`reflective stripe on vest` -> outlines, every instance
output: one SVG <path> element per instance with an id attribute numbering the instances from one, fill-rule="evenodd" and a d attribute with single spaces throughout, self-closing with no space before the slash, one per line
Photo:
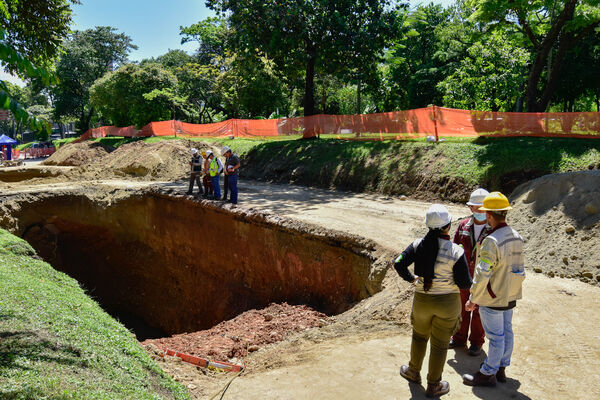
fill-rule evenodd
<path id="1" fill-rule="evenodd" d="M 217 176 L 219 167 L 216 157 L 212 157 L 214 158 L 210 161 L 209 172 L 210 176 L 213 177 Z"/>

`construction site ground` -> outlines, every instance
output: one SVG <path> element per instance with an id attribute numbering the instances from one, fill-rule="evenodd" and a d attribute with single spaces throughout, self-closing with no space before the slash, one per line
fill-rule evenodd
<path id="1" fill-rule="evenodd" d="M 462 384 L 461 374 L 475 372 L 485 356 L 469 357 L 464 349 L 449 350 L 443 378 L 450 382 L 451 391 L 444 399 L 480 398 L 487 399 L 579 399 L 600 398 L 600 387 L 597 382 L 600 371 L 600 289 L 597 285 L 600 266 L 597 242 L 598 226 L 596 204 L 580 193 L 577 197 L 581 208 L 591 204 L 588 214 L 581 216 L 561 207 L 564 197 L 556 197 L 557 205 L 549 202 L 534 217 L 528 210 L 534 188 L 521 194 L 509 222 L 519 229 L 527 241 L 536 244 L 528 250 L 533 254 L 546 257 L 543 263 L 533 265 L 530 258 L 523 293 L 514 314 L 515 345 L 512 364 L 507 370 L 508 382 L 493 388 L 472 388 Z M 409 361 L 411 334 L 409 318 L 413 290 L 390 269 L 384 281 L 384 289 L 346 312 L 306 330 L 285 335 L 282 341 L 266 345 L 244 357 L 247 369 L 239 375 L 195 368 L 174 358 L 154 356 L 164 369 L 187 387 L 195 399 L 211 399 L 221 388 L 228 387 L 223 398 L 238 399 L 418 399 L 425 398 L 423 387 L 406 382 L 399 374 L 399 367 Z M 423 215 L 431 203 L 395 197 L 324 190 L 292 185 L 245 181 L 242 176 L 240 183 L 240 201 L 237 207 L 267 211 L 327 228 L 351 233 L 371 239 L 399 254 L 412 240 L 425 233 Z M 175 196 L 185 196 L 187 181 L 143 180 L 110 176 L 106 179 L 48 177 L 13 183 L 0 183 L 3 194 L 63 191 L 75 187 L 95 186 L 109 196 L 116 189 L 143 189 L 150 186 Z M 468 208 L 460 204 L 446 204 L 456 219 L 469 214 Z M 561 194 L 567 178 L 558 176 L 556 193 Z M 582 243 L 590 248 L 590 254 L 583 254 L 579 249 Z M 426 361 L 421 376 L 426 377 Z"/>

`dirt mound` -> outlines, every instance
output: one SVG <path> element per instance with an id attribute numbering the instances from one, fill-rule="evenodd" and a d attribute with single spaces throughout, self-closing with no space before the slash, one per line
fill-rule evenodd
<path id="1" fill-rule="evenodd" d="M 254 351 L 265 345 L 283 340 L 288 332 L 298 332 L 326 323 L 327 316 L 306 306 L 294 306 L 284 303 L 280 304 L 272 304 L 261 310 L 249 310 L 232 319 L 221 323 L 208 330 L 191 333 L 176 335 L 168 338 L 147 340 L 141 344 L 145 345 L 152 344 L 160 348 L 166 348 L 201 357 L 210 357 L 220 361 L 236 358 L 240 359 L 246 356 L 247 351 Z"/>
<path id="2" fill-rule="evenodd" d="M 516 208 L 509 215 L 509 221 L 520 233 L 526 241 L 526 265 L 538 272 L 542 272 L 550 276 L 573 277 L 589 283 L 600 284 L 600 248 L 597 244 L 600 233 L 600 171 L 595 170 L 548 175 L 519 186 L 511 196 Z"/>
<path id="3" fill-rule="evenodd" d="M 164 141 L 153 143 L 147 143 L 143 141 L 138 141 L 122 145 L 114 151 L 102 159 L 101 165 L 96 165 L 92 172 L 98 177 L 104 177 L 105 172 L 111 172 L 117 175 L 126 175 L 134 177 L 142 177 L 155 179 L 174 180 L 181 179 L 187 176 L 189 171 L 189 147 L 187 142 L 177 140 L 175 141 Z"/>
<path id="4" fill-rule="evenodd" d="M 87 142 L 70 144 L 60 148 L 54 155 L 44 162 L 44 164 L 78 166 L 69 172 L 69 177 L 73 180 L 104 179 L 120 178 L 124 177 L 143 180 L 177 180 L 189 177 L 190 148 L 218 150 L 205 143 L 186 140 L 165 140 L 158 142 L 150 143 L 140 140 L 120 146 L 116 149 L 88 141 Z"/>
<path id="5" fill-rule="evenodd" d="M 45 165 L 68 166 L 73 166 L 90 165 L 102 159 L 107 155 L 114 150 L 114 148 L 95 142 L 86 141 L 81 143 L 73 143 L 61 146 L 58 150 L 42 163 Z"/>

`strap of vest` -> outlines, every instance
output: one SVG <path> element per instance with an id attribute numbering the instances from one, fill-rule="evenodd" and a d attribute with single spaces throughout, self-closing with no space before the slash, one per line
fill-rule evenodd
<path id="1" fill-rule="evenodd" d="M 488 281 L 487 287 L 486 287 L 488 292 L 492 298 L 496 298 L 496 296 L 491 287 L 490 281 L 489 283 Z"/>

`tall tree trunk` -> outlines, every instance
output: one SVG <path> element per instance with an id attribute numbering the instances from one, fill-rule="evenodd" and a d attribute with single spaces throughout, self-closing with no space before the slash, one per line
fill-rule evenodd
<path id="1" fill-rule="evenodd" d="M 551 50 L 566 22 L 572 20 L 577 2 L 577 0 L 568 0 L 559 16 L 551 27 L 543 41 L 536 47 L 536 56 L 529 74 L 526 91 L 526 107 L 528 112 L 540 112 L 545 111 L 547 104 L 542 105 L 538 100 L 538 85 Z M 535 40 L 530 38 L 535 46 L 536 44 Z M 550 73 L 557 73 L 556 68 Z M 524 24 L 524 20 L 520 22 Z"/>
<path id="2" fill-rule="evenodd" d="M 307 51 L 308 59 L 306 69 L 305 83 L 304 104 L 304 116 L 310 116 L 315 114 L 314 89 L 315 64 L 316 62 L 316 52 L 313 46 L 308 46 Z"/>
<path id="3" fill-rule="evenodd" d="M 361 103 L 361 82 L 360 78 L 359 78 L 357 86 L 357 114 L 361 114 L 361 108 L 362 110 Z"/>

